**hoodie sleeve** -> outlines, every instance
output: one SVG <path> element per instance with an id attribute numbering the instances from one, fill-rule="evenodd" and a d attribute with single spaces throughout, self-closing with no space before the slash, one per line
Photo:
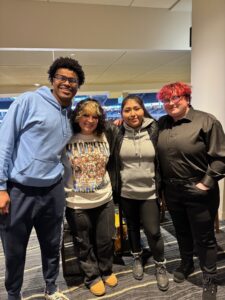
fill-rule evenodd
<path id="1" fill-rule="evenodd" d="M 0 190 L 6 190 L 7 186 L 6 185 L 8 178 L 9 169 L 9 165 L 12 160 L 13 153 L 20 134 L 24 111 L 20 103 L 17 98 L 11 105 L 5 117 L 4 118 L 0 128 L 0 138 L 1 136 L 0 145 Z"/>

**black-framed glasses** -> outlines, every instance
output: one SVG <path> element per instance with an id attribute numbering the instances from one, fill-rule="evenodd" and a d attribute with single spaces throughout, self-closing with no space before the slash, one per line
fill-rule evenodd
<path id="1" fill-rule="evenodd" d="M 63 75 L 57 74 L 56 75 L 55 73 L 54 78 L 62 82 L 63 83 L 65 83 L 67 80 L 70 84 L 77 85 L 79 84 L 79 82 L 78 78 L 71 77 L 67 77 Z"/>
<path id="2" fill-rule="evenodd" d="M 172 96 L 171 98 L 167 99 L 163 99 L 163 101 L 162 101 L 165 106 L 166 106 L 170 105 L 170 101 L 171 102 L 176 105 L 177 104 L 178 104 L 181 99 L 184 95 L 179 95 L 181 96 Z"/>

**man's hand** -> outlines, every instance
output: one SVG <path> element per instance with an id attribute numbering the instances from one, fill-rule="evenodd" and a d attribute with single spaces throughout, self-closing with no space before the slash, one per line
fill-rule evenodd
<path id="1" fill-rule="evenodd" d="M 123 120 L 121 119 L 117 119 L 113 121 L 113 124 L 116 126 L 121 126 L 123 124 Z"/>
<path id="2" fill-rule="evenodd" d="M 1 190 L 0 193 L 0 214 L 8 214 L 9 212 L 9 208 L 10 198 L 8 192 L 4 190 Z"/>

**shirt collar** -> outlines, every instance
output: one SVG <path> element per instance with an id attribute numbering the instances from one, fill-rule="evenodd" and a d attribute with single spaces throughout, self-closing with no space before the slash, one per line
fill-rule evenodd
<path id="1" fill-rule="evenodd" d="M 190 107 L 187 114 L 182 118 L 176 121 L 174 121 L 174 119 L 170 116 L 168 114 L 169 119 L 171 124 L 176 124 L 188 122 L 190 121 L 191 122 L 193 120 L 194 116 L 194 110 L 192 106 L 190 106 Z"/>
<path id="2" fill-rule="evenodd" d="M 192 106 L 190 106 L 188 112 L 184 118 L 181 119 L 186 119 L 192 121 L 194 117 L 194 110 Z"/>

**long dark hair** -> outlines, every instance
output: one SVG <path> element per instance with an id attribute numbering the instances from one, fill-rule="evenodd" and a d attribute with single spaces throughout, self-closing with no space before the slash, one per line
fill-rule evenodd
<path id="1" fill-rule="evenodd" d="M 90 98 L 86 98 L 88 99 L 81 100 L 76 106 L 76 107 L 72 113 L 70 118 L 73 131 L 74 134 L 81 132 L 81 129 L 78 122 L 80 117 L 81 117 L 84 110 L 89 104 L 93 106 L 91 107 L 94 108 L 95 112 L 93 113 L 96 113 L 98 117 L 98 122 L 97 127 L 95 132 L 99 137 L 105 130 L 105 113 L 102 107 L 98 101 L 94 99 Z"/>

